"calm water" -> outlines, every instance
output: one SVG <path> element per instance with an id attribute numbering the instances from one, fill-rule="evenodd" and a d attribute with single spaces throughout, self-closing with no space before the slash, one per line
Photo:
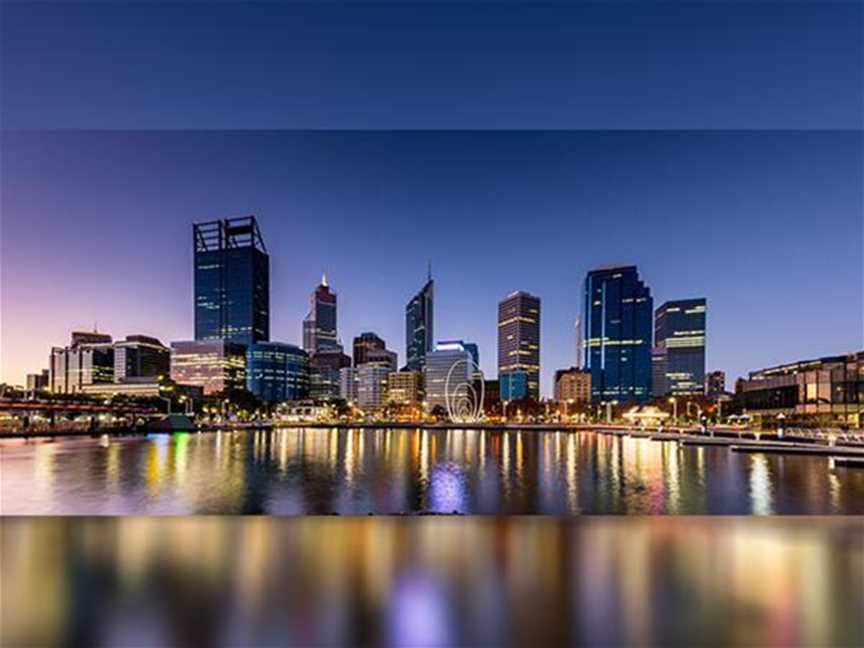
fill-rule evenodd
<path id="1" fill-rule="evenodd" d="M 489 646 L 496 645 L 675 646 L 864 646 L 864 519 L 852 516 L 827 518 L 632 517 L 298 518 L 206 516 L 185 518 L 13 518 L 4 520 L 0 533 L 0 559 L 3 565 L 0 643 L 5 646 Z"/>
<path id="2" fill-rule="evenodd" d="M 4 514 L 183 514 L 195 513 L 352 514 L 446 513 L 515 514 L 801 514 L 864 513 L 864 471 L 829 467 L 828 458 L 734 453 L 725 448 L 680 447 L 676 444 L 592 433 L 454 430 L 392 430 L 283 429 L 275 431 L 174 434 L 106 442 L 91 439 L 0 446 L 0 502 Z"/>

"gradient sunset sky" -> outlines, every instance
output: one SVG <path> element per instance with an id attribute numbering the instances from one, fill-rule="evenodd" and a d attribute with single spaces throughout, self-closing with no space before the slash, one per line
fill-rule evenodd
<path id="1" fill-rule="evenodd" d="M 2 380 L 21 382 L 25 373 L 45 368 L 50 345 L 66 344 L 70 329 L 94 325 L 113 334 L 150 333 L 167 342 L 192 335 L 191 222 L 252 213 L 258 216 L 271 256 L 272 339 L 297 343 L 310 292 L 324 270 L 340 299 L 340 334 L 346 345 L 363 330 L 377 331 L 404 360 L 404 304 L 422 283 L 429 257 L 437 283 L 436 338 L 457 337 L 479 342 L 482 369 L 495 376 L 496 302 L 511 290 L 526 289 L 542 297 L 542 391 L 551 393 L 551 373 L 573 363 L 573 329 L 585 271 L 601 263 L 636 263 L 659 304 L 668 299 L 705 296 L 708 300 L 708 367 L 739 375 L 768 364 L 862 349 L 862 155 L 861 6 L 854 3 L 624 3 L 590 3 L 519 8 L 490 4 L 341 5 L 337 4 L 21 4 L 2 7 L 2 225 L 0 247 Z"/>

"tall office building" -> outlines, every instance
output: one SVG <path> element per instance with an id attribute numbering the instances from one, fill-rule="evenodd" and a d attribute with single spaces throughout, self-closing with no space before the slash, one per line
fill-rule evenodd
<path id="1" fill-rule="evenodd" d="M 364 332 L 353 339 L 353 363 L 356 368 L 368 361 L 368 354 L 373 351 L 384 350 L 386 347 L 385 341 L 376 334 L 372 332 Z"/>
<path id="2" fill-rule="evenodd" d="M 312 354 L 324 349 L 341 348 L 338 341 L 337 330 L 337 294 L 331 291 L 327 282 L 326 275 L 322 275 L 321 283 L 317 286 L 310 299 L 310 309 L 303 323 L 303 348 L 307 353 Z"/>
<path id="3" fill-rule="evenodd" d="M 653 396 L 678 395 L 700 395 L 704 393 L 705 373 L 705 354 L 706 300 L 702 298 L 666 302 L 656 310 L 654 318 L 654 349 L 652 361 L 654 379 Z"/>
<path id="4" fill-rule="evenodd" d="M 502 400 L 516 400 L 526 397 L 539 400 L 540 339 L 540 298 L 523 291 L 516 291 L 507 296 L 498 303 L 498 370 Z"/>
<path id="5" fill-rule="evenodd" d="M 406 306 L 406 366 L 407 370 L 422 371 L 425 365 L 425 357 L 433 349 L 434 282 L 432 278 L 430 269 L 426 282 L 419 292 L 412 298 Z"/>
<path id="6" fill-rule="evenodd" d="M 450 393 L 454 394 L 459 385 L 463 386 L 470 384 L 470 353 L 459 340 L 438 342 L 434 350 L 426 354 L 424 373 L 424 380 L 426 392 L 426 409 L 430 412 L 437 407 L 446 408 L 448 377 Z"/>
<path id="7" fill-rule="evenodd" d="M 248 391 L 265 401 L 274 402 L 301 400 L 309 395 L 309 362 L 307 353 L 295 345 L 275 342 L 259 342 L 247 347 L 246 387 Z"/>
<path id="8" fill-rule="evenodd" d="M 160 376 L 167 377 L 170 372 L 170 349 L 162 344 L 158 339 L 142 335 L 129 335 L 125 340 L 114 343 L 114 366 L 113 377 L 115 383 L 137 382 L 144 381 L 156 381 Z"/>
<path id="9" fill-rule="evenodd" d="M 200 341 L 213 340 L 224 340 L 247 345 L 269 340 L 269 257 L 255 217 L 251 216 L 193 224 L 194 251 L 195 339 Z"/>
<path id="10" fill-rule="evenodd" d="M 587 274 L 584 285 L 584 368 L 591 372 L 592 401 L 647 401 L 651 395 L 652 372 L 651 355 L 653 300 L 648 286 L 640 279 L 635 265 L 594 269 Z"/>

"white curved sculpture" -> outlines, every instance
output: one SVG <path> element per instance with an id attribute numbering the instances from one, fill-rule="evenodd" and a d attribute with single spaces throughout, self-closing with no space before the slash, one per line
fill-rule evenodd
<path id="1" fill-rule="evenodd" d="M 448 415 L 451 422 L 456 423 L 474 423 L 482 420 L 485 391 L 485 381 L 482 371 L 471 358 L 457 360 L 450 368 L 447 374 L 445 382 L 445 399 Z M 455 368 L 464 364 L 469 377 L 467 381 L 455 382 L 451 385 L 451 379 Z M 475 374 L 479 375 L 479 392 L 472 383 L 471 376 Z"/>

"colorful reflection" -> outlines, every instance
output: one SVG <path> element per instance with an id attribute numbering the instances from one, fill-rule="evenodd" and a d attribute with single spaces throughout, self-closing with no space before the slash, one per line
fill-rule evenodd
<path id="1" fill-rule="evenodd" d="M 864 646 L 864 519 L 853 517 L 815 518 L 536 517 L 412 518 L 298 518 L 205 516 L 182 518 L 5 518 L 2 527 L 2 645 L 256 645 L 384 645 L 399 646 L 555 644 L 602 645 L 705 645 Z"/>
<path id="2" fill-rule="evenodd" d="M 864 471 L 835 466 L 825 457 L 737 454 L 724 447 L 703 447 L 594 433 L 407 429 L 337 429 L 333 428 L 181 434 L 106 440 L 79 439 L 55 442 L 0 444 L 0 503 L 4 514 L 191 514 L 198 513 L 259 514 L 403 514 L 410 513 L 467 514 L 864 514 Z"/>

